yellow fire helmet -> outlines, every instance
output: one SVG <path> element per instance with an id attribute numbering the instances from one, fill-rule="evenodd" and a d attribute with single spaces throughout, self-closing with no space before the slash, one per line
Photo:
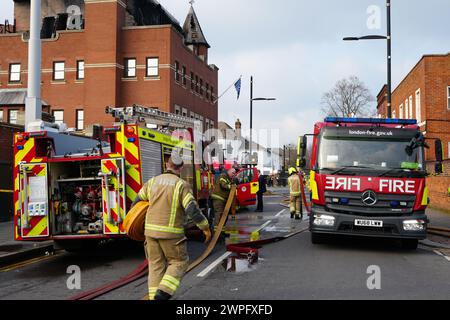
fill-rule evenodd
<path id="1" fill-rule="evenodd" d="M 297 169 L 293 167 L 290 167 L 288 171 L 289 175 L 292 175 L 293 173 L 297 173 Z"/>

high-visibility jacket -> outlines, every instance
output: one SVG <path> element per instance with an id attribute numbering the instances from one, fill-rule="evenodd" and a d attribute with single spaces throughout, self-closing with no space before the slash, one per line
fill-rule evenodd
<path id="1" fill-rule="evenodd" d="M 231 188 L 232 182 L 230 178 L 227 173 L 222 173 L 218 178 L 215 185 L 214 191 L 211 197 L 213 200 L 217 200 L 225 202 L 228 200 Z"/>
<path id="2" fill-rule="evenodd" d="M 195 199 L 188 183 L 172 172 L 167 172 L 159 176 L 155 177 L 150 180 L 143 186 L 138 195 L 141 200 L 145 201 L 149 201 L 149 207 L 147 211 L 145 225 L 145 235 L 153 238 L 162 239 L 174 239 L 184 237 L 184 224 L 190 218 L 201 230 L 205 230 L 209 228 L 208 221 L 201 212 Z"/>
<path id="3" fill-rule="evenodd" d="M 301 194 L 301 188 L 300 177 L 296 174 L 294 174 L 288 177 L 288 183 L 290 191 L 290 195 L 293 196 L 300 196 Z"/>

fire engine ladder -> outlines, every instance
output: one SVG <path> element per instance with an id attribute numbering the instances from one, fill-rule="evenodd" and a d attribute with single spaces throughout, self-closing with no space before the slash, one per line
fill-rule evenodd
<path id="1" fill-rule="evenodd" d="M 118 119 L 122 122 L 133 123 L 144 122 L 148 124 L 153 124 L 165 127 L 178 128 L 194 128 L 196 120 L 191 118 L 171 113 L 161 111 L 157 109 L 145 107 L 137 105 L 134 105 L 130 107 L 106 107 L 106 113 L 109 114 Z"/>

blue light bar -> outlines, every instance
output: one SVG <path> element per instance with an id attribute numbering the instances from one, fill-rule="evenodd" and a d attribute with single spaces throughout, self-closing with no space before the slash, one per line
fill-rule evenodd
<path id="1" fill-rule="evenodd" d="M 369 118 L 350 118 L 332 117 L 328 117 L 323 121 L 330 123 L 361 123 L 382 124 L 388 124 L 409 125 L 417 125 L 417 120 L 415 119 L 391 119 Z"/>

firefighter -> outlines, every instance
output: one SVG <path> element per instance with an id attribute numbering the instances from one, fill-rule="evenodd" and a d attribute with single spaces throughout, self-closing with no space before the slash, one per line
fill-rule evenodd
<path id="1" fill-rule="evenodd" d="M 215 229 L 218 225 L 220 220 L 223 213 L 225 209 L 226 203 L 229 197 L 230 191 L 233 183 L 232 180 L 236 174 L 236 170 L 233 166 L 228 170 L 223 172 L 218 178 L 215 185 L 214 191 L 211 197 L 213 201 L 214 217 L 214 223 Z"/>
<path id="2" fill-rule="evenodd" d="M 189 259 L 183 225 L 188 218 L 193 220 L 197 227 L 202 230 L 206 238 L 205 243 L 209 242 L 211 238 L 211 233 L 208 221 L 201 212 L 188 183 L 180 178 L 183 161 L 180 156 L 173 154 L 167 164 L 167 172 L 151 179 L 143 186 L 134 202 L 149 201 L 149 207 L 146 215 L 145 226 L 146 241 L 145 246 L 147 258 L 149 262 L 149 274 L 148 283 L 150 300 L 169 300 L 179 287 L 182 279 L 188 267 Z"/>
<path id="3" fill-rule="evenodd" d="M 291 219 L 295 218 L 297 220 L 301 220 L 303 217 L 301 199 L 301 185 L 300 178 L 298 174 L 297 169 L 292 166 L 289 170 L 289 175 L 288 182 L 290 193 L 290 207 Z"/>

